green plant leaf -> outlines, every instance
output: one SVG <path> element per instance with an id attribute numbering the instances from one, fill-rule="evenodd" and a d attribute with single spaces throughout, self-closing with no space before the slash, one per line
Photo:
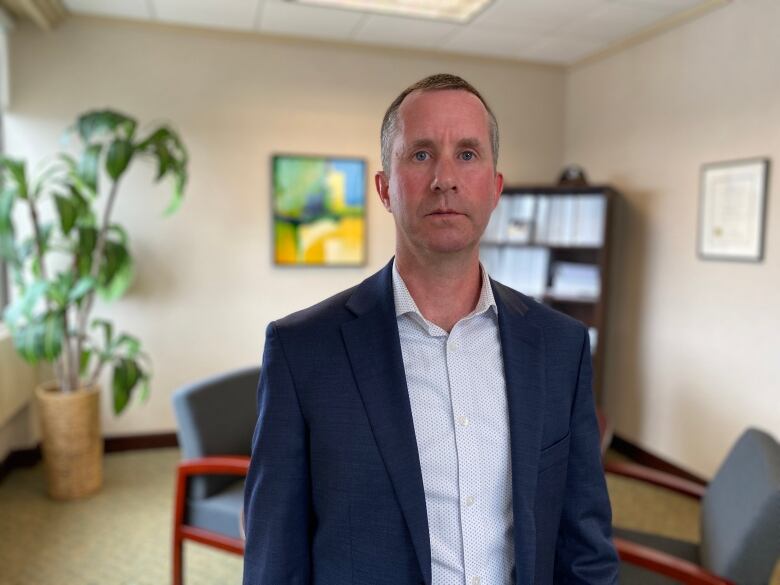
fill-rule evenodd
<path id="1" fill-rule="evenodd" d="M 140 354 L 140 341 L 136 338 L 127 334 L 121 334 L 111 346 L 112 351 L 118 350 L 125 346 L 127 349 L 127 358 L 135 359 Z"/>
<path id="2" fill-rule="evenodd" d="M 113 342 L 113 325 L 109 321 L 101 319 L 97 319 L 92 321 L 91 326 L 91 330 L 99 327 L 103 330 L 104 348 L 110 348 Z"/>
<path id="3" fill-rule="evenodd" d="M 78 227 L 78 242 L 76 247 L 77 253 L 77 264 L 79 275 L 84 276 L 90 274 L 93 259 L 93 255 L 97 239 L 97 229 L 93 227 Z"/>
<path id="4" fill-rule="evenodd" d="M 143 403 L 145 403 L 148 401 L 150 394 L 150 377 L 146 374 L 144 374 L 141 379 L 141 391 L 140 398 Z"/>
<path id="5" fill-rule="evenodd" d="M 57 358 L 62 350 L 62 345 L 64 333 L 61 313 L 49 313 L 43 319 L 29 323 L 21 327 L 13 328 L 12 333 L 15 347 L 21 356 L 29 363 L 34 364 L 41 360 L 52 361 Z"/>
<path id="6" fill-rule="evenodd" d="M 12 215 L 16 198 L 14 192 L 9 189 L 4 189 L 0 194 L 0 259 L 4 259 L 13 263 L 17 261 L 15 242 L 14 236 L 15 232 Z"/>
<path id="7" fill-rule="evenodd" d="M 44 298 L 49 287 L 49 283 L 42 281 L 36 281 L 29 286 L 23 289 L 17 299 L 12 303 L 7 306 L 4 312 L 4 319 L 8 324 L 15 325 L 23 316 L 28 320 L 33 320 L 33 313 L 40 300 Z"/>
<path id="8" fill-rule="evenodd" d="M 80 377 L 85 377 L 88 370 L 89 363 L 92 355 L 92 351 L 88 349 L 83 349 L 80 356 L 79 365 L 79 369 Z"/>
<path id="9" fill-rule="evenodd" d="M 4 168 L 7 172 L 7 176 L 10 180 L 8 185 L 18 197 L 24 199 L 28 199 L 28 189 L 27 185 L 25 165 L 24 161 L 17 160 L 6 157 L 0 157 L 0 167 Z"/>
<path id="10" fill-rule="evenodd" d="M 77 302 L 83 298 L 87 294 L 95 288 L 97 283 L 95 279 L 89 276 L 85 276 L 80 278 L 71 289 L 68 294 L 68 301 L 72 303 Z"/>
<path id="11" fill-rule="evenodd" d="M 93 197 L 97 195 L 98 191 L 98 176 L 99 160 L 102 148 L 101 144 L 90 144 L 85 150 L 80 161 L 76 177 L 80 178 L 87 190 Z"/>
<path id="12" fill-rule="evenodd" d="M 129 239 L 127 231 L 119 224 L 113 224 L 109 226 L 107 232 L 110 234 L 116 234 L 119 238 L 119 243 L 126 248 L 128 247 Z"/>
<path id="13" fill-rule="evenodd" d="M 111 110 L 95 110 L 87 112 L 79 117 L 76 123 L 76 127 L 83 141 L 88 143 L 104 134 L 108 134 L 118 132 L 127 139 L 133 138 L 137 123 L 134 119 L 119 112 Z"/>
<path id="14" fill-rule="evenodd" d="M 106 159 L 106 169 L 110 177 L 115 181 L 124 173 L 133 155 L 133 145 L 128 139 L 115 139 L 109 147 Z"/>
<path id="15" fill-rule="evenodd" d="M 109 240 L 105 242 L 104 259 L 101 269 L 98 292 L 106 301 L 112 301 L 122 296 L 132 283 L 133 275 L 133 265 L 131 256 L 123 245 Z"/>
<path id="16" fill-rule="evenodd" d="M 59 216 L 61 229 L 64 235 L 68 235 L 74 226 L 77 218 L 79 209 L 70 198 L 60 194 L 56 194 L 54 197 Z"/>
<path id="17" fill-rule="evenodd" d="M 152 156 L 157 161 L 158 169 L 156 180 L 160 180 L 170 173 L 174 178 L 174 186 L 171 200 L 163 215 L 168 216 L 177 211 L 181 204 L 187 179 L 187 170 L 188 154 L 177 133 L 165 126 L 159 128 L 137 146 L 137 150 L 144 152 Z"/>
<path id="18" fill-rule="evenodd" d="M 142 372 L 136 361 L 132 359 L 122 358 L 115 362 L 112 380 L 112 385 L 114 401 L 114 412 L 118 415 L 126 408 L 131 396 L 131 392 L 142 376 Z"/>

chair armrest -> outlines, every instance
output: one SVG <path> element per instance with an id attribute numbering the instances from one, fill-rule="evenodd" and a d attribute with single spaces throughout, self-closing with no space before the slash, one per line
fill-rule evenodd
<path id="1" fill-rule="evenodd" d="M 178 464 L 178 475 L 185 478 L 195 475 L 245 475 L 248 473 L 250 457 L 246 456 L 211 456 L 206 457 L 184 460 Z"/>
<path id="2" fill-rule="evenodd" d="M 612 539 L 622 561 L 639 566 L 678 581 L 686 585 L 735 585 L 734 583 L 723 578 L 708 572 L 697 565 L 686 560 L 678 558 L 658 550 L 616 537 Z"/>
<path id="3" fill-rule="evenodd" d="M 605 472 L 641 481 L 668 489 L 693 498 L 700 499 L 704 496 L 706 490 L 706 486 L 660 471 L 632 463 L 614 462 L 605 462 L 604 465 Z"/>
<path id="4" fill-rule="evenodd" d="M 250 462 L 250 456 L 227 456 L 212 456 L 181 461 L 177 467 L 177 476 L 175 500 L 174 529 L 179 530 L 183 523 L 185 510 L 187 479 L 194 475 L 226 475 L 247 476 Z"/>

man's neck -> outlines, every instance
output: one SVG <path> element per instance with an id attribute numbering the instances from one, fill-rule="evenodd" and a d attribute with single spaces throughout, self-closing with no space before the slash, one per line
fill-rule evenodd
<path id="1" fill-rule="evenodd" d="M 478 255 L 478 251 L 462 256 L 439 259 L 435 262 L 428 262 L 397 249 L 395 265 L 416 305 L 425 318 L 449 332 L 458 321 L 469 314 L 475 307 L 479 299 L 482 282 Z"/>

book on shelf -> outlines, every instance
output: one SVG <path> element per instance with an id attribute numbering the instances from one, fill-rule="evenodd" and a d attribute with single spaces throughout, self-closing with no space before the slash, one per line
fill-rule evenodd
<path id="1" fill-rule="evenodd" d="M 588 333 L 591 352 L 591 355 L 596 355 L 598 348 L 598 329 L 592 326 L 588 328 Z"/>
<path id="2" fill-rule="evenodd" d="M 549 258 L 549 250 L 542 248 L 485 247 L 480 250 L 480 259 L 491 277 L 506 285 L 527 295 L 539 298 L 543 297 L 547 285 Z"/>
<path id="3" fill-rule="evenodd" d="M 571 299 L 596 300 L 600 295 L 600 271 L 597 265 L 567 262 L 556 262 L 552 270 L 552 285 L 548 292 L 549 296 L 562 299 Z"/>
<path id="4" fill-rule="evenodd" d="M 535 232 L 534 243 L 565 247 L 599 247 L 603 245 L 606 210 L 606 198 L 602 195 L 569 195 L 538 196 L 535 208 Z"/>

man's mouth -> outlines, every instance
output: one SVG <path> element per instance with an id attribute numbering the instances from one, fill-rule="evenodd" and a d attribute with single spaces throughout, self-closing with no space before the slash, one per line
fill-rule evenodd
<path id="1" fill-rule="evenodd" d="M 440 216 L 447 216 L 464 215 L 457 211 L 450 209 L 438 209 L 429 213 L 429 215 Z"/>

